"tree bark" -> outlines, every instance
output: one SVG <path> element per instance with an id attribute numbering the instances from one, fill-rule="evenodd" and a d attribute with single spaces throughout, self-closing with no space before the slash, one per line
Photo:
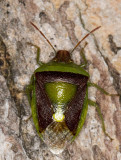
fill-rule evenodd
<path id="1" fill-rule="evenodd" d="M 88 32 L 97 27 L 100 26 L 102 27 L 96 31 L 83 41 L 73 53 L 72 58 L 77 65 L 83 62 L 80 56 L 80 50 L 87 41 L 88 44 L 85 49 L 85 55 L 88 61 L 87 71 L 89 71 L 90 77 L 90 81 L 99 85 L 110 93 L 121 94 L 121 81 L 120 77 L 121 71 L 121 7 L 121 0 L 117 1 L 103 0 L 100 1 L 80 0 L 71 1 L 73 0 L 38 0 L 0 0 L 0 160 L 15 160 L 61 160 L 121 160 L 121 112 L 119 96 L 112 97 L 104 95 L 94 88 L 89 88 L 89 98 L 97 102 L 101 109 L 108 134 L 113 138 L 113 141 L 106 137 L 102 131 L 100 119 L 94 107 L 89 106 L 89 108 L 86 121 L 79 135 L 74 142 L 67 147 L 63 153 L 59 155 L 55 155 L 50 152 L 47 147 L 37 134 L 32 119 L 25 121 L 31 115 L 31 111 L 25 91 L 26 86 L 29 84 L 31 76 L 36 68 L 39 67 L 36 63 L 36 48 L 27 45 L 27 41 L 39 46 L 41 50 L 40 59 L 41 62 L 46 63 L 50 61 L 55 55 L 53 50 L 43 37 L 39 33 L 29 22 L 34 22 L 50 41 L 57 51 L 61 49 L 71 51 L 74 47 Z"/>

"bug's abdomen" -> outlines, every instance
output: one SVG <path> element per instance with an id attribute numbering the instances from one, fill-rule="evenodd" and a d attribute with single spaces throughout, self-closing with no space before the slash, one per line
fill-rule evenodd
<path id="1" fill-rule="evenodd" d="M 64 120 L 67 126 L 72 133 L 75 134 L 74 132 L 76 131 L 80 117 L 86 92 L 88 77 L 83 75 L 73 73 L 65 72 L 47 71 L 43 71 L 45 72 L 38 72 L 35 74 L 36 82 L 36 91 L 37 105 L 38 119 L 40 127 L 41 129 L 42 127 L 44 131 L 48 125 L 53 121 L 61 122 Z"/>
<path id="2" fill-rule="evenodd" d="M 69 141 L 71 141 L 75 134 L 80 118 L 83 106 L 83 104 L 86 92 L 87 82 L 88 78 L 89 77 L 78 74 L 66 72 L 59 72 L 52 71 L 48 72 L 38 72 L 35 74 L 36 82 L 36 105 L 40 130 L 40 133 L 42 130 L 42 135 L 43 139 L 48 146 L 52 152 L 57 152 L 56 148 L 57 149 L 59 149 L 58 152 L 63 149 Z"/>

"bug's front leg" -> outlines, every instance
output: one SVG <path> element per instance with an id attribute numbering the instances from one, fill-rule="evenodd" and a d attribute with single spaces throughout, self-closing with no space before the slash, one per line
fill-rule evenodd
<path id="1" fill-rule="evenodd" d="M 101 112 L 100 108 L 97 104 L 97 103 L 89 99 L 88 100 L 88 104 L 92 106 L 96 107 L 96 109 L 100 118 L 102 125 L 102 129 L 105 135 L 109 137 L 111 141 L 113 140 L 106 131 L 105 125 L 102 113 Z"/>
<path id="2" fill-rule="evenodd" d="M 43 62 L 39 61 L 40 55 L 40 47 L 39 47 L 36 45 L 29 42 L 27 42 L 28 45 L 33 46 L 37 49 L 37 55 L 36 60 L 37 64 L 41 66 L 43 64 L 41 63 Z"/>
<path id="3" fill-rule="evenodd" d="M 25 90 L 27 96 L 29 101 L 30 106 L 31 105 L 31 101 L 32 97 L 31 99 L 32 95 L 33 88 L 34 80 L 34 74 L 33 74 L 30 81 L 30 82 L 29 86 L 28 84 Z"/>
<path id="4" fill-rule="evenodd" d="M 80 54 L 84 62 L 83 67 L 86 67 L 87 66 L 87 62 L 88 62 L 84 53 L 84 50 L 88 43 L 85 43 L 85 46 L 81 49 Z"/>
<path id="5" fill-rule="evenodd" d="M 34 78 L 34 74 L 33 74 L 30 81 L 30 82 L 29 86 L 28 84 L 25 90 L 26 94 L 28 98 L 29 103 L 31 106 L 32 98 L 32 93 L 34 89 L 34 87 L 33 87 L 35 79 Z M 24 121 L 28 121 L 32 116 L 32 113 L 31 115 Z"/>

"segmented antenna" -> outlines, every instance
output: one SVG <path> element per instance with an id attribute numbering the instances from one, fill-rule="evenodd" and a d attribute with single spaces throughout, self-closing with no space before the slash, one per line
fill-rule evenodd
<path id="1" fill-rule="evenodd" d="M 77 48 L 80 43 L 92 33 L 101 27 L 102 26 L 99 26 L 97 27 L 90 32 L 81 39 L 76 45 L 70 53 L 72 54 L 73 51 Z"/>
<path id="2" fill-rule="evenodd" d="M 42 36 L 43 36 L 53 49 L 56 54 L 56 51 L 52 44 L 50 42 L 43 33 L 39 30 L 37 26 L 31 22 L 30 22 L 32 26 L 34 26 L 35 29 L 39 31 Z"/>

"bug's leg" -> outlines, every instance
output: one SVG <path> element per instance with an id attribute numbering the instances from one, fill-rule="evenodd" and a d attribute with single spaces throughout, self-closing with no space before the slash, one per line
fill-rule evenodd
<path id="1" fill-rule="evenodd" d="M 96 109 L 100 118 L 102 125 L 102 129 L 105 135 L 109 137 L 111 141 L 113 140 L 106 131 L 105 125 L 102 113 L 101 112 L 100 108 L 97 104 L 97 103 L 89 99 L 88 100 L 88 104 L 92 106 L 96 107 Z"/>
<path id="2" fill-rule="evenodd" d="M 26 87 L 25 91 L 27 95 L 29 102 L 30 106 L 31 104 L 31 96 L 33 88 L 34 76 L 33 74 L 30 81 L 30 84 Z"/>
<path id="3" fill-rule="evenodd" d="M 34 82 L 34 74 L 33 74 L 30 81 L 30 84 L 26 87 L 25 92 L 28 98 L 29 103 L 31 106 L 32 94 Z M 31 115 L 24 121 L 28 121 L 32 116 L 32 113 Z"/>
<path id="4" fill-rule="evenodd" d="M 31 104 L 31 97 L 32 85 L 29 85 L 27 86 L 25 91 L 29 101 L 29 104 Z"/>
<path id="5" fill-rule="evenodd" d="M 94 87 L 101 91 L 103 93 L 110 96 L 120 96 L 117 94 L 111 94 L 106 91 L 102 88 L 96 84 L 94 83 L 88 82 L 87 85 L 88 83 L 88 87 Z"/>
<path id="6" fill-rule="evenodd" d="M 85 46 L 81 49 L 80 54 L 84 62 L 83 67 L 86 67 L 87 66 L 87 62 L 88 62 L 84 53 L 84 50 L 88 43 L 85 43 Z"/>
<path id="7" fill-rule="evenodd" d="M 37 64 L 42 65 L 42 62 L 39 61 L 40 55 L 40 47 L 38 47 L 38 46 L 33 44 L 29 42 L 27 42 L 28 45 L 33 46 L 37 49 L 37 55 L 36 60 Z"/>

